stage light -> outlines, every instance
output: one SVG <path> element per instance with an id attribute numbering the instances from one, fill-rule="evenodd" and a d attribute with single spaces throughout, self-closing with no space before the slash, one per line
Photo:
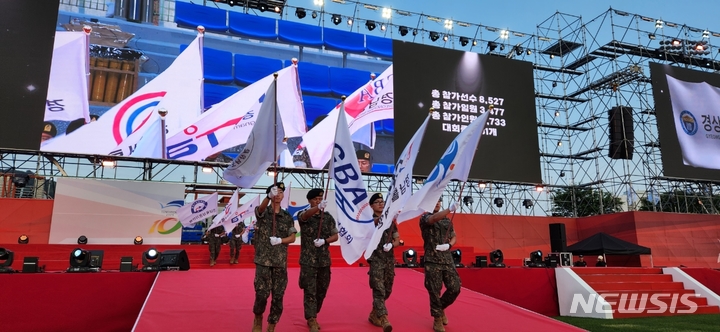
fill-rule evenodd
<path id="1" fill-rule="evenodd" d="M 134 244 L 136 245 L 140 245 L 143 244 L 143 238 L 140 236 L 136 236 L 134 240 Z"/>
<path id="2" fill-rule="evenodd" d="M 662 21 L 658 19 L 657 21 L 656 19 L 655 26 L 658 30 L 659 29 L 663 27 L 663 21 Z"/>
<path id="3" fill-rule="evenodd" d="M 348 26 L 352 26 L 353 24 L 353 20 L 352 18 L 348 18 L 347 23 Z"/>
<path id="4" fill-rule="evenodd" d="M 490 41 L 492 42 L 488 42 L 487 46 L 489 50 L 489 52 L 493 52 L 497 47 L 498 45 L 494 42 Z"/>
<path id="5" fill-rule="evenodd" d="M 474 198 L 471 196 L 465 196 L 463 199 L 463 203 L 467 206 L 471 206 L 474 202 Z"/>
<path id="6" fill-rule="evenodd" d="M 143 271 L 158 271 L 158 266 L 159 260 L 158 260 L 160 253 L 155 248 L 151 248 L 143 253 L 142 257 Z"/>
<path id="7" fill-rule="evenodd" d="M 306 17 L 306 10 L 303 8 L 297 8 L 295 14 L 299 19 L 302 19 Z"/>
<path id="8" fill-rule="evenodd" d="M 29 237 L 27 235 L 23 234 L 18 238 L 18 244 L 28 244 L 29 242 Z"/>
<path id="9" fill-rule="evenodd" d="M 404 26 L 400 26 L 398 29 L 401 36 L 405 36 L 407 35 L 409 31 L 408 27 Z"/>
<path id="10" fill-rule="evenodd" d="M 324 2 L 324 0 L 314 0 L 314 5 L 317 6 L 323 6 Z"/>
<path id="11" fill-rule="evenodd" d="M 448 35 L 444 35 L 443 37 L 443 41 L 448 41 L 449 38 Z"/>
<path id="12" fill-rule="evenodd" d="M 338 25 L 342 22 L 342 16 L 337 14 L 332 14 L 332 20 L 333 24 Z"/>
<path id="13" fill-rule="evenodd" d="M 678 39 L 674 39 L 670 42 L 673 47 L 680 47 L 682 44 L 682 42 Z"/>
<path id="14" fill-rule="evenodd" d="M 381 28 L 380 26 L 381 31 L 385 31 L 386 29 L 386 25 L 385 24 L 381 24 Z"/>
<path id="15" fill-rule="evenodd" d="M 416 29 L 414 29 L 412 34 L 414 35 L 412 36 L 417 36 L 418 32 L 418 30 Z"/>
<path id="16" fill-rule="evenodd" d="M 213 168 L 211 167 L 206 166 L 202 167 L 202 172 L 205 173 L 211 173 L 213 172 Z"/>
<path id="17" fill-rule="evenodd" d="M 190 268 L 187 254 L 185 250 L 167 250 L 163 252 L 159 252 L 155 248 L 151 248 L 142 255 L 142 260 L 143 266 L 142 271 L 158 271 L 175 270 L 186 271 Z"/>
<path id="18" fill-rule="evenodd" d="M 382 17 L 386 19 L 390 19 L 392 15 L 392 10 L 389 8 L 383 8 L 382 13 Z"/>
<path id="19" fill-rule="evenodd" d="M 369 31 L 373 31 L 376 27 L 376 23 L 375 22 L 371 20 L 367 20 L 365 25 L 366 27 Z"/>
<path id="20" fill-rule="evenodd" d="M 439 38 L 439 34 L 436 32 L 430 32 L 430 38 L 433 42 L 438 40 Z"/>
<path id="21" fill-rule="evenodd" d="M 453 28 L 453 22 L 452 20 L 446 19 L 444 23 L 444 25 L 445 29 L 449 30 Z"/>
<path id="22" fill-rule="evenodd" d="M 408 250 L 403 252 L 403 261 L 405 266 L 408 267 L 418 267 L 417 257 L 417 253 L 414 249 L 410 249 Z"/>
<path id="23" fill-rule="evenodd" d="M 540 185 L 537 185 L 535 188 L 536 192 L 540 192 L 544 191 L 544 186 Z"/>
<path id="24" fill-rule="evenodd" d="M 504 202 L 505 201 L 501 198 L 498 197 L 494 199 L 494 204 L 499 208 L 503 206 Z"/>
<path id="25" fill-rule="evenodd" d="M 98 272 L 101 270 L 104 253 L 104 250 L 85 250 L 81 248 L 77 248 L 71 251 L 69 260 L 70 266 L 67 270 L 67 272 Z"/>
<path id="26" fill-rule="evenodd" d="M 507 30 L 501 30 L 500 33 L 500 38 L 504 39 L 508 39 L 509 37 L 509 31 Z"/>
<path id="27" fill-rule="evenodd" d="M 649 33 L 648 35 L 649 39 L 654 40 L 656 39 L 656 35 L 652 33 Z"/>
<path id="28" fill-rule="evenodd" d="M 88 238 L 86 236 L 82 235 L 78 238 L 77 243 L 80 244 L 87 244 L 88 240 Z"/>
<path id="29" fill-rule="evenodd" d="M 454 262 L 455 267 L 464 267 L 464 266 L 461 261 L 462 255 L 462 253 L 460 249 L 456 249 L 451 252 L 452 257 Z"/>
<path id="30" fill-rule="evenodd" d="M 14 271 L 11 266 L 14 260 L 14 254 L 13 252 L 9 250 L 4 248 L 0 248 L 0 273 L 10 273 L 14 272 Z"/>
<path id="31" fill-rule="evenodd" d="M 563 171 L 562 170 L 559 174 L 560 177 L 564 177 L 565 176 L 565 172 Z"/>
<path id="32" fill-rule="evenodd" d="M 552 54 L 550 54 L 549 57 L 550 59 L 554 59 L 555 56 Z"/>
<path id="33" fill-rule="evenodd" d="M 236 5 L 236 0 L 228 0 L 227 2 L 230 7 L 232 7 Z"/>
<path id="34" fill-rule="evenodd" d="M 702 38 L 706 39 L 709 38 L 710 34 L 711 33 L 707 30 L 704 30 L 702 34 Z"/>
<path id="35" fill-rule="evenodd" d="M 25 173 L 17 173 L 13 178 L 13 184 L 18 188 L 22 188 L 26 186 L 30 181 L 29 175 Z"/>
<path id="36" fill-rule="evenodd" d="M 529 199 L 524 199 L 522 203 L 523 207 L 526 207 L 524 208 L 528 209 L 534 205 L 534 203 Z"/>
<path id="37" fill-rule="evenodd" d="M 259 6 L 259 10 L 262 12 L 264 12 L 268 9 L 266 4 L 260 4 Z"/>
<path id="38" fill-rule="evenodd" d="M 505 47 L 505 45 L 503 44 L 500 45 L 500 50 L 503 51 L 504 51 Z"/>
<path id="39" fill-rule="evenodd" d="M 505 267 L 504 262 L 503 264 L 504 258 L 504 256 L 501 250 L 498 249 L 493 251 L 490 254 L 490 267 Z"/>
<path id="40" fill-rule="evenodd" d="M 276 13 L 280 13 L 281 10 L 279 6 L 275 6 L 274 10 Z"/>
<path id="41" fill-rule="evenodd" d="M 560 147 L 562 146 L 562 141 L 558 140 L 557 142 L 557 146 Z"/>
<path id="42" fill-rule="evenodd" d="M 487 184 L 483 182 L 479 182 L 478 185 L 479 189 L 485 189 L 487 185 Z"/>
<path id="43" fill-rule="evenodd" d="M 116 167 L 116 161 L 114 160 L 103 160 L 101 163 L 102 167 L 108 168 L 112 168 Z"/>
<path id="44" fill-rule="evenodd" d="M 532 53 L 533 52 L 529 49 L 527 49 L 526 52 L 527 55 L 531 55 Z"/>
<path id="45" fill-rule="evenodd" d="M 555 117 L 558 118 L 556 117 L 560 116 L 560 111 L 555 111 Z"/>
<path id="46" fill-rule="evenodd" d="M 515 52 L 517 56 L 523 55 L 521 54 L 524 52 L 524 48 L 519 46 L 516 46 L 515 48 Z"/>
<path id="47" fill-rule="evenodd" d="M 543 251 L 537 250 L 530 253 L 530 260 L 529 267 L 545 267 L 545 265 L 543 261 L 543 257 L 542 252 Z"/>
<path id="48" fill-rule="evenodd" d="M 318 13 L 315 11 L 313 11 L 311 15 L 312 18 L 315 19 L 318 17 Z"/>
<path id="49" fill-rule="evenodd" d="M 473 46 L 477 46 L 477 40 L 473 40 L 472 43 Z"/>

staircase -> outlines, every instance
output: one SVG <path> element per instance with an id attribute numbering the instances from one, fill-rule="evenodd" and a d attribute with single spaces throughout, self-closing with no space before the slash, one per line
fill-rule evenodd
<path id="1" fill-rule="evenodd" d="M 571 269 L 610 304 L 613 310 L 612 318 L 619 318 L 661 316 L 669 316 L 689 314 L 701 314 L 720 313 L 720 307 L 708 305 L 708 301 L 705 297 L 696 296 L 694 291 L 685 288 L 682 282 L 675 282 L 672 275 L 664 274 L 661 268 L 636 268 L 589 267 Z"/>

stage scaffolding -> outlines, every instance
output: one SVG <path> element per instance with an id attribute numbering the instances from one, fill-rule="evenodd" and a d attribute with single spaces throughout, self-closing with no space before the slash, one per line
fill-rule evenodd
<path id="1" fill-rule="evenodd" d="M 423 14 L 402 11 L 402 16 L 417 23 L 408 26 L 420 33 L 410 38 L 415 42 L 534 62 L 534 70 L 538 131 L 543 184 L 511 183 L 477 179 L 464 185 L 454 182 L 449 185 L 444 200 L 460 200 L 464 213 L 551 216 L 553 196 L 559 191 L 590 187 L 595 195 L 606 190 L 624 201 L 621 211 L 637 211 L 641 199 L 657 200 L 663 192 L 675 191 L 684 195 L 659 204 L 677 206 L 676 212 L 688 212 L 679 201 L 711 200 L 718 184 L 700 180 L 668 178 L 663 173 L 649 70 L 650 61 L 715 73 L 720 67 L 718 48 L 712 43 L 720 34 L 682 24 L 610 9 L 588 21 L 579 16 L 558 12 L 540 23 L 534 33 L 517 32 L 471 23 L 456 22 L 456 30 L 438 30 L 433 27 L 440 19 Z M 0 150 L 0 169 L 29 171 L 48 180 L 64 176 L 86 178 L 186 183 L 189 194 L 233 189 L 221 178 L 224 164 L 123 158 L 114 159 L 114 167 L 103 166 L 104 157 L 69 155 L 43 152 Z M 608 155 L 608 111 L 617 105 L 632 108 L 634 139 L 634 153 L 630 159 L 611 159 Z M 299 188 L 325 187 L 328 174 L 315 170 L 289 169 L 279 171 L 279 178 Z M 708 40 L 708 54 L 665 53 L 659 42 L 672 39 L 691 41 Z M 368 191 L 385 192 L 392 179 L 384 175 L 365 175 Z M 159 19 L 167 23 L 173 22 L 174 2 L 164 1 Z M 358 26 L 367 20 L 360 2 L 349 1 L 356 4 L 353 18 Z M 426 36 L 432 31 L 440 31 L 450 39 L 430 42 Z M 398 20 L 389 22 L 386 37 L 404 39 L 391 33 L 401 25 Z M 262 179 L 254 191 L 259 192 L 272 181 L 269 176 Z M 586 204 L 577 197 L 569 200 L 575 214 L 579 205 Z M 62 0 L 64 7 L 85 6 L 70 0 Z M 464 35 L 473 42 L 464 48 L 459 42 Z M 711 201 L 704 213 L 718 213 Z M 423 179 L 415 179 L 414 188 L 420 188 Z"/>

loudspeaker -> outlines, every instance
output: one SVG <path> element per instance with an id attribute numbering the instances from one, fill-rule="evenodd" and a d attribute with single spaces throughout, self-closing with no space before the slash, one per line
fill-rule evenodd
<path id="1" fill-rule="evenodd" d="M 614 159 L 632 159 L 634 138 L 633 125 L 632 108 L 623 106 L 618 106 L 609 110 L 609 139 L 610 143 L 609 148 L 609 158 Z"/>
<path id="2" fill-rule="evenodd" d="M 39 264 L 38 266 L 39 258 L 37 257 L 25 257 L 23 263 L 23 267 L 22 272 L 25 273 L 34 273 L 41 272 L 40 269 Z"/>
<path id="3" fill-rule="evenodd" d="M 158 264 L 161 268 L 165 267 L 169 268 L 173 268 L 177 267 L 180 271 L 185 271 L 190 269 L 189 260 L 187 254 L 185 250 L 166 250 L 161 253 L 158 259 Z"/>
<path id="4" fill-rule="evenodd" d="M 488 260 L 487 256 L 476 256 L 475 267 L 488 267 Z"/>
<path id="5" fill-rule="evenodd" d="M 567 247 L 566 240 L 565 223 L 554 223 L 549 225 L 550 240 L 551 248 L 551 252 L 556 253 L 561 252 L 565 252 Z"/>
<path id="6" fill-rule="evenodd" d="M 120 268 L 120 272 L 132 272 L 134 271 L 133 262 L 133 257 L 129 256 L 124 256 L 126 257 L 121 257 Z"/>

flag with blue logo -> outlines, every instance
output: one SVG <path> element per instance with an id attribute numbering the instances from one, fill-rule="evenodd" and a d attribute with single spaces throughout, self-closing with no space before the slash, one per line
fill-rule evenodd
<path id="1" fill-rule="evenodd" d="M 392 224 L 394 217 L 398 215 L 412 195 L 412 177 L 414 164 L 430 118 L 429 114 L 423 123 L 418 129 L 401 154 L 395 166 L 395 169 L 389 191 L 386 197 L 385 207 L 364 255 L 368 260 L 381 240 L 383 232 L 389 228 Z"/>
<path id="2" fill-rule="evenodd" d="M 372 216 L 373 212 L 369 204 L 369 197 L 360 170 L 359 165 L 347 121 L 345 116 L 339 116 L 335 133 L 334 147 L 330 164 L 329 173 L 334 182 L 337 211 L 336 220 L 342 255 L 348 264 L 352 264 L 360 258 L 367 247 L 375 228 Z M 340 114 L 345 114 L 344 103 L 340 107 Z"/>
<path id="3" fill-rule="evenodd" d="M 448 183 L 454 179 L 461 181 L 467 181 L 476 150 L 490 112 L 486 112 L 476 119 L 453 140 L 432 171 L 422 187 L 409 198 L 397 220 L 398 223 L 414 218 L 427 211 L 433 211 L 438 201 L 442 195 Z"/>
<path id="4" fill-rule="evenodd" d="M 188 227 L 193 225 L 200 221 L 217 214 L 218 204 L 218 193 L 213 193 L 212 195 L 206 196 L 198 199 L 189 204 L 186 204 L 177 209 L 177 218 L 184 227 Z"/>

